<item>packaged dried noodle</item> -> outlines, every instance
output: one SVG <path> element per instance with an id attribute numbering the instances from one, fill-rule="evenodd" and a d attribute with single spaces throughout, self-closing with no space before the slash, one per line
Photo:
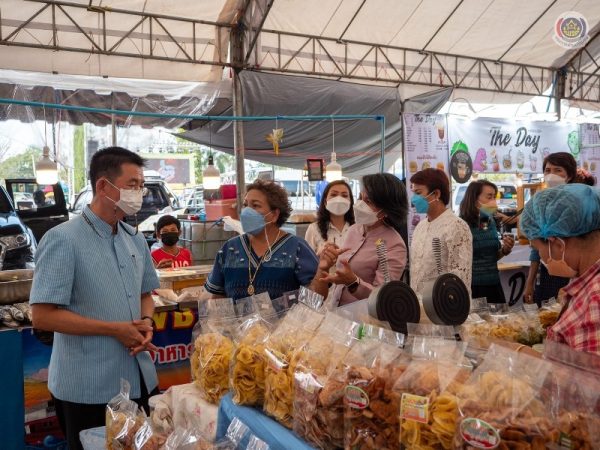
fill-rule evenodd
<path id="1" fill-rule="evenodd" d="M 303 347 L 312 337 L 323 319 L 324 315 L 319 313 L 314 309 L 302 303 L 296 303 L 278 325 L 265 344 L 266 363 L 265 368 L 265 396 L 263 410 L 287 428 L 292 428 L 293 410 L 293 380 L 297 361 Z"/>
<path id="2" fill-rule="evenodd" d="M 233 401 L 237 404 L 251 406 L 262 406 L 264 398 L 265 380 L 265 342 L 270 333 L 272 326 L 258 315 L 252 315 L 245 320 L 237 331 L 234 343 L 235 347 L 230 368 L 230 381 L 233 394 Z"/>
<path id="3" fill-rule="evenodd" d="M 356 340 L 359 324 L 330 312 L 328 312 L 315 335 L 297 356 L 297 364 L 294 375 L 293 426 L 294 432 L 318 448 L 336 448 L 342 446 L 344 437 L 343 426 L 343 406 L 333 415 L 330 406 L 335 400 L 336 394 L 341 399 L 344 390 L 334 388 L 333 399 L 328 391 L 323 389 L 329 377 L 338 367 Z"/>
<path id="4" fill-rule="evenodd" d="M 199 320 L 193 331 L 194 351 L 191 358 L 192 377 L 203 398 L 210 403 L 217 404 L 220 400 L 229 390 L 229 366 L 234 350 L 233 339 L 233 333 L 239 324 L 234 308 L 232 299 L 226 298 L 219 298 L 199 302 L 198 310 Z"/>

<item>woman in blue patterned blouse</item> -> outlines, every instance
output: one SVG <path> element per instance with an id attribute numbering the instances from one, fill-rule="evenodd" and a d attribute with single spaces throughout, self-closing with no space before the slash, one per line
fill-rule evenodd
<path id="1" fill-rule="evenodd" d="M 213 269 L 205 284 L 205 289 L 214 297 L 229 297 L 235 300 L 267 291 L 272 299 L 280 297 L 283 293 L 297 289 L 301 286 L 309 286 L 313 281 L 320 261 L 305 240 L 283 231 L 281 227 L 290 215 L 291 209 L 285 190 L 275 183 L 261 180 L 257 180 L 248 186 L 243 209 L 240 217 L 244 233 L 226 242 L 216 256 Z"/>

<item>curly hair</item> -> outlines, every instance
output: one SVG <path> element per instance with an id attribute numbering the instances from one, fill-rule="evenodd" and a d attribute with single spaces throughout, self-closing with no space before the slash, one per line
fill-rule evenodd
<path id="1" fill-rule="evenodd" d="M 291 214 L 292 210 L 287 194 L 284 188 L 274 182 L 260 179 L 257 179 L 246 187 L 246 191 L 247 193 L 252 190 L 259 190 L 267 197 L 267 201 L 271 210 L 279 209 L 279 216 L 276 223 L 277 227 L 281 227 Z"/>
<path id="2" fill-rule="evenodd" d="M 329 183 L 326 187 L 323 193 L 317 214 L 317 225 L 322 238 L 327 241 L 329 222 L 330 224 L 330 213 L 326 207 L 326 200 L 330 190 L 334 186 L 339 185 L 343 185 L 347 187 L 349 194 L 350 208 L 344 216 L 344 220 L 350 225 L 354 225 L 355 221 L 353 207 L 354 201 L 351 188 L 349 184 L 342 180 L 338 180 Z"/>

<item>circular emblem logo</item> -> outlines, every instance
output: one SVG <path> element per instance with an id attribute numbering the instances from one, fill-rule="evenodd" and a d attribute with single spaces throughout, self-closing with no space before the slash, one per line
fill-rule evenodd
<path id="1" fill-rule="evenodd" d="M 569 49 L 583 47 L 589 39 L 588 33 L 589 29 L 587 21 L 583 15 L 577 12 L 570 11 L 562 14 L 556 19 L 554 30 L 554 41 L 561 46 Z"/>
<path id="2" fill-rule="evenodd" d="M 351 385 L 347 385 L 345 389 L 345 398 L 347 403 L 349 407 L 357 409 L 364 409 L 368 407 L 369 403 L 369 398 L 367 393 L 359 387 Z"/>
<path id="3" fill-rule="evenodd" d="M 485 421 L 475 418 L 465 418 L 460 425 L 460 433 L 463 440 L 470 445 L 479 449 L 495 449 L 499 444 L 501 439 L 500 438 L 497 430 Z"/>

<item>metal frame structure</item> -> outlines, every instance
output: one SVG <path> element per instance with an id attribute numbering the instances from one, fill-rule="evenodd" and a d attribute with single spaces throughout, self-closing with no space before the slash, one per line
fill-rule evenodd
<path id="1" fill-rule="evenodd" d="M 571 99 L 583 101 L 600 102 L 600 61 L 588 50 L 598 43 L 599 32 L 561 69 L 508 62 L 501 59 L 528 33 L 529 26 L 497 60 L 428 51 L 427 46 L 462 5 L 461 0 L 421 50 L 344 39 L 344 35 L 334 38 L 269 30 L 262 28 L 275 0 L 246 0 L 232 23 L 215 22 L 99 6 L 58 0 L 26 0 L 41 6 L 24 21 L 3 19 L 0 11 L 0 45 L 168 61 L 256 70 L 324 77 L 347 80 L 372 81 L 390 85 L 409 84 L 439 87 L 451 87 L 480 91 Z M 82 27 L 73 17 L 77 11 L 96 15 L 97 27 Z M 124 30 L 111 26 L 125 16 L 136 19 L 135 24 Z M 51 30 L 52 38 L 47 42 L 35 41 L 35 30 Z M 133 52 L 124 43 L 133 38 L 144 43 Z M 36 21 L 37 17 L 48 12 L 52 14 L 50 24 Z M 553 0 L 536 18 L 533 24 L 540 20 L 557 0 Z M 222 38 L 230 36 L 231 48 L 222 48 Z M 556 87 L 551 94 L 543 94 L 550 83 Z M 348 25 L 346 30 L 364 5 L 363 0 Z M 68 34 L 70 45 L 61 44 Z M 197 36 L 211 34 L 212 40 Z M 205 58 L 207 52 L 218 57 Z"/>
<path id="2" fill-rule="evenodd" d="M 63 51 L 168 61 L 221 66 L 228 65 L 225 57 L 226 49 L 221 49 L 221 33 L 228 33 L 233 26 L 232 24 L 215 22 L 114 8 L 73 3 L 65 1 L 39 0 L 26 0 L 40 4 L 40 8 L 22 22 L 3 20 L 0 14 L 0 45 L 25 47 L 58 51 Z M 51 11 L 51 23 L 52 39 L 48 42 L 32 43 L 29 31 L 48 30 L 48 25 L 34 21 L 38 16 L 47 11 Z M 86 10 L 90 14 L 95 14 L 98 27 L 84 29 L 73 17 L 76 11 Z M 130 38 L 135 38 L 144 42 L 137 54 L 123 50 L 123 43 Z M 125 31 L 112 28 L 111 23 L 118 23 L 124 16 L 135 17 L 137 22 Z M 62 36 L 68 33 L 72 41 L 74 35 L 79 37 L 75 45 L 66 46 L 61 44 Z M 208 29 L 214 32 L 215 39 L 200 39 L 196 37 L 199 32 Z M 211 47 L 219 57 L 216 61 L 203 58 Z M 66 17 L 69 25 L 60 24 L 56 19 L 60 16 Z M 142 31 L 141 26 L 147 26 L 149 31 Z M 163 54 L 156 51 L 159 44 Z M 10 27 L 10 32 L 4 31 Z"/>

